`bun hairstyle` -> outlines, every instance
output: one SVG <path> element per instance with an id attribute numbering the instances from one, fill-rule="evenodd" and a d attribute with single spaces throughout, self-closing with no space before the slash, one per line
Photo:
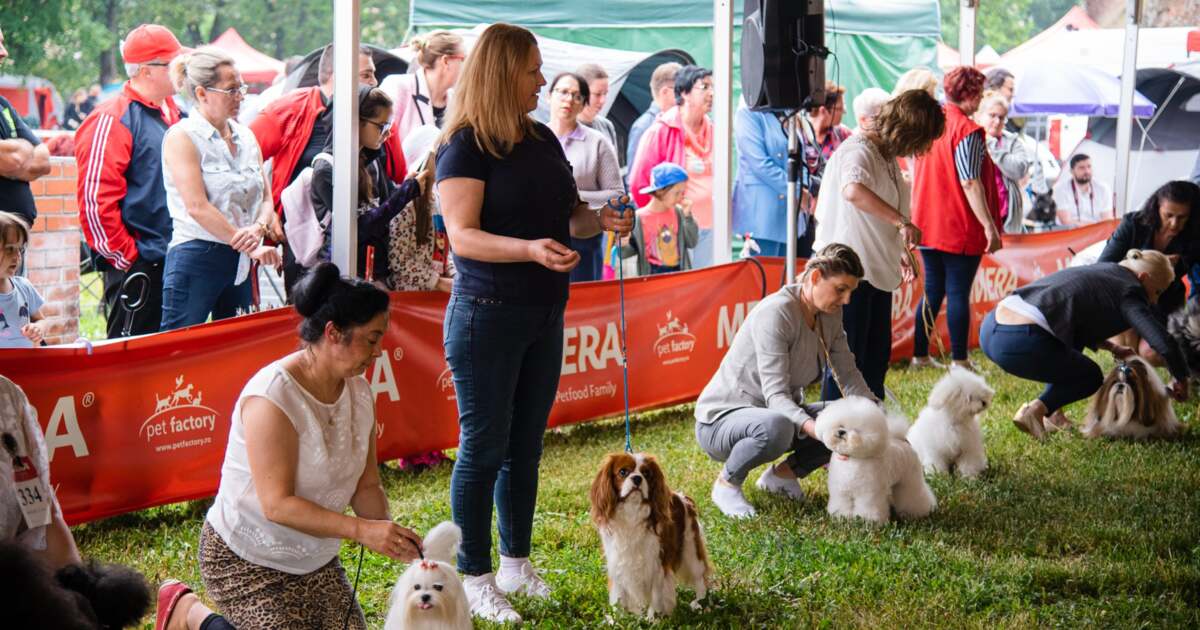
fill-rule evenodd
<path id="1" fill-rule="evenodd" d="M 424 35 L 415 36 L 409 40 L 408 45 L 416 54 L 416 60 L 421 67 L 428 68 L 433 68 L 440 57 L 451 55 L 461 55 L 463 50 L 463 39 L 460 35 L 443 30 L 437 30 Z"/>
<path id="2" fill-rule="evenodd" d="M 389 303 L 389 294 L 368 282 L 342 276 L 336 265 L 328 262 L 323 262 L 311 269 L 297 284 L 292 295 L 295 310 L 304 318 L 299 329 L 299 337 L 308 344 L 317 343 L 322 339 L 327 323 L 332 322 L 337 329 L 344 331 L 366 324 L 380 313 L 387 310 Z"/>
<path id="3" fill-rule="evenodd" d="M 213 88 L 219 80 L 219 69 L 223 64 L 234 68 L 235 63 L 233 58 L 218 48 L 208 46 L 180 54 L 171 62 L 169 69 L 172 82 L 179 94 L 189 100 L 195 101 L 195 91 L 197 87 Z"/>
<path id="4" fill-rule="evenodd" d="M 819 270 L 823 278 L 828 278 L 839 275 L 848 275 L 860 280 L 865 274 L 861 260 L 855 251 L 847 245 L 836 243 L 832 243 L 822 248 L 807 260 L 803 277 L 806 279 L 811 271 Z"/>
<path id="5" fill-rule="evenodd" d="M 1171 284 L 1175 278 L 1174 271 L 1167 255 L 1155 250 L 1130 249 L 1119 264 L 1124 267 L 1136 273 L 1146 273 L 1156 285 L 1164 288 Z"/>

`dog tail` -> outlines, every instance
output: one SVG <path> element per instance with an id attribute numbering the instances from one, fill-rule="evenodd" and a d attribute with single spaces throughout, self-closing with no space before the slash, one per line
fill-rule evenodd
<path id="1" fill-rule="evenodd" d="M 423 541 L 423 551 L 425 558 L 454 565 L 457 552 L 461 539 L 461 529 L 451 521 L 445 521 L 437 525 L 429 531 Z"/>
<path id="2" fill-rule="evenodd" d="M 893 438 L 901 439 L 905 439 L 910 427 L 908 420 L 898 413 L 887 413 L 887 420 L 889 432 Z"/>

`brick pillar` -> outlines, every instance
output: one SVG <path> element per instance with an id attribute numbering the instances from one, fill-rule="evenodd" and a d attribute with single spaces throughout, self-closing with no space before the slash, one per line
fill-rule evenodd
<path id="1" fill-rule="evenodd" d="M 51 344 L 71 343 L 78 337 L 80 280 L 79 276 L 80 256 L 80 237 L 76 196 L 76 166 L 74 158 L 51 157 L 51 173 L 31 183 L 38 214 L 34 224 L 25 259 L 25 275 L 46 300 L 41 312 L 51 323 L 46 341 Z"/>

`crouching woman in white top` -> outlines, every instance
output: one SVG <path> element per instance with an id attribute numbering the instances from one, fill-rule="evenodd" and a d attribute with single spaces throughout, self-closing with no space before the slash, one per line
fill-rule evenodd
<path id="1" fill-rule="evenodd" d="M 285 628 L 342 629 L 349 611 L 352 629 L 367 627 L 337 555 L 343 539 L 356 541 L 375 552 L 405 563 L 416 558 L 422 540 L 417 534 L 392 522 L 376 464 L 374 400 L 363 371 L 379 356 L 388 321 L 388 294 L 369 283 L 342 278 L 334 264 L 321 263 L 300 281 L 293 296 L 296 309 L 303 319 L 299 332 L 303 348 L 264 367 L 245 385 L 235 407 L 218 493 L 200 535 L 200 570 L 208 595 L 236 628 Z M 162 600 L 180 599 L 160 590 L 160 618 L 195 619 L 193 611 L 163 609 Z M 349 506 L 356 516 L 343 514 Z"/>
<path id="2" fill-rule="evenodd" d="M 830 367 L 845 393 L 876 400 L 855 364 L 842 324 L 842 310 L 865 273 L 858 255 L 846 245 L 832 243 L 810 258 L 798 284 L 787 285 L 758 304 L 748 315 L 715 374 L 701 394 L 696 405 L 696 437 L 703 451 L 725 466 L 713 486 L 712 499 L 720 510 L 730 517 L 749 517 L 756 513 L 740 489 L 750 471 L 788 454 L 785 460 L 764 470 L 757 483 L 758 488 L 802 501 L 804 495 L 797 480 L 829 462 L 831 452 L 816 438 L 814 417 L 822 405 L 804 405 L 804 388 L 820 380 Z"/>

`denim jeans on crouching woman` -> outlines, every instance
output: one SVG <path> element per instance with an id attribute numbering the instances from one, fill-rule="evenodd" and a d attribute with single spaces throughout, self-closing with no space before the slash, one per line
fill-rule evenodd
<path id="1" fill-rule="evenodd" d="M 548 415 L 556 396 L 562 360 L 564 304 L 544 305 L 519 305 L 455 294 L 451 296 L 444 319 L 444 344 L 447 362 L 452 372 L 459 414 L 460 438 L 458 455 L 451 481 L 451 503 L 453 519 L 463 532 L 457 567 L 466 575 L 480 575 L 491 572 L 491 522 L 493 501 L 497 511 L 502 555 L 521 559 L 529 556 L 538 483 L 538 471 Z"/>
<path id="2" fill-rule="evenodd" d="M 247 311 L 252 301 L 251 283 L 249 277 L 241 284 L 235 285 L 239 253 L 227 244 L 201 240 L 193 240 L 178 244 L 168 250 L 163 275 L 162 330 L 172 330 L 205 322 L 211 313 L 213 321 L 235 316 L 238 310 Z"/>

